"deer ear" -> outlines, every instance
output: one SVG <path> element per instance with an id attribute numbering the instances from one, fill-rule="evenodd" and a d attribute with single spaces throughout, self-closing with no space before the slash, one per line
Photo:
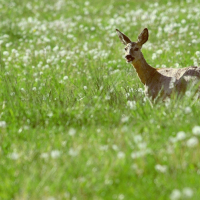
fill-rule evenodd
<path id="1" fill-rule="evenodd" d="M 125 35 L 117 29 L 116 30 L 118 35 L 121 41 L 124 45 L 128 45 L 126 44 L 131 43 L 131 40 Z"/>
<path id="2" fill-rule="evenodd" d="M 148 29 L 146 27 L 140 34 L 138 37 L 138 41 L 137 41 L 139 45 L 140 43 L 141 47 L 148 39 L 149 35 L 148 33 Z"/>

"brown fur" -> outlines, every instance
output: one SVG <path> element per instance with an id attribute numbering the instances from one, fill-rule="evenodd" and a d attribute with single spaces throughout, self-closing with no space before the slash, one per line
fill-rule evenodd
<path id="1" fill-rule="evenodd" d="M 138 42 L 131 42 L 131 40 L 117 29 L 116 30 L 119 37 L 123 44 L 126 45 L 125 52 L 125 57 L 127 60 L 127 62 L 131 62 L 137 73 L 141 81 L 145 86 L 145 91 L 146 95 L 152 99 L 157 98 L 159 94 L 164 99 L 171 96 L 172 92 L 175 91 L 179 94 L 184 94 L 186 91 L 189 84 L 193 84 L 193 86 L 200 81 L 200 67 L 193 67 L 193 66 L 185 68 L 169 68 L 157 69 L 150 66 L 145 60 L 141 51 L 142 46 L 148 39 L 148 29 L 144 29 L 138 37 Z"/>

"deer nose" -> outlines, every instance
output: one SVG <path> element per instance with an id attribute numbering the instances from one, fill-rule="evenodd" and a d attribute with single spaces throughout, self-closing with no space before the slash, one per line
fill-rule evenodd
<path id="1" fill-rule="evenodd" d="M 125 57 L 127 62 L 130 62 L 134 60 L 135 58 L 134 57 L 130 55 L 126 55 Z"/>
<path id="2" fill-rule="evenodd" d="M 134 57 L 130 55 L 126 55 L 125 58 L 128 59 L 134 59 Z"/>

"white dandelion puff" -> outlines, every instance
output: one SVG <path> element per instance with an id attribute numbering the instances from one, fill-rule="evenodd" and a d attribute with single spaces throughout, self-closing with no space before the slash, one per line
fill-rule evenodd
<path id="1" fill-rule="evenodd" d="M 170 195 L 170 199 L 173 200 L 177 200 L 181 198 L 181 193 L 178 189 L 174 189 Z"/>
<path id="2" fill-rule="evenodd" d="M 70 128 L 68 133 L 70 136 L 74 136 L 76 133 L 76 129 L 72 128 Z"/>
<path id="3" fill-rule="evenodd" d="M 19 154 L 15 152 L 11 153 L 8 155 L 9 158 L 13 160 L 17 160 L 19 158 Z"/>
<path id="4" fill-rule="evenodd" d="M 192 197 L 194 192 L 193 191 L 192 189 L 187 187 L 188 188 L 183 188 L 183 191 L 182 192 L 184 197 L 189 198 L 191 198 Z"/>
<path id="5" fill-rule="evenodd" d="M 84 86 L 83 89 L 86 90 L 87 90 L 87 86 Z"/>
<path id="6" fill-rule="evenodd" d="M 181 131 L 177 133 L 176 138 L 178 140 L 182 140 L 186 138 L 186 136 L 185 132 Z"/>
<path id="7" fill-rule="evenodd" d="M 58 150 L 52 150 L 50 154 L 52 158 L 55 158 L 53 159 L 60 157 L 60 151 Z"/>
<path id="8" fill-rule="evenodd" d="M 194 147 L 196 147 L 197 146 L 199 142 L 197 137 L 194 137 L 190 138 L 188 141 L 187 139 L 186 145 L 191 148 Z"/>
<path id="9" fill-rule="evenodd" d="M 117 156 L 120 160 L 121 159 L 125 157 L 125 153 L 121 151 L 119 152 L 118 152 Z"/>
<path id="10" fill-rule="evenodd" d="M 200 126 L 194 126 L 192 130 L 193 134 L 196 135 L 200 135 Z"/>
<path id="11" fill-rule="evenodd" d="M 67 80 L 68 78 L 68 76 L 64 76 L 63 79 L 63 80 Z"/>
<path id="12" fill-rule="evenodd" d="M 5 128 L 6 126 L 6 122 L 4 121 L 0 121 L 0 126 L 1 128 Z"/>
<path id="13" fill-rule="evenodd" d="M 158 164 L 156 165 L 155 166 L 156 171 L 163 173 L 165 173 L 167 170 L 167 166 Z"/>

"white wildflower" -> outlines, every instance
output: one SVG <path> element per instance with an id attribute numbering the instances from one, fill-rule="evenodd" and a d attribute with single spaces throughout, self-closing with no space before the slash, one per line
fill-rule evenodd
<path id="1" fill-rule="evenodd" d="M 128 122 L 129 118 L 128 116 L 123 116 L 121 119 L 122 124 L 123 123 Z"/>
<path id="2" fill-rule="evenodd" d="M 8 51 L 4 51 L 3 54 L 4 56 L 8 56 L 9 54 L 9 52 Z"/>
<path id="3" fill-rule="evenodd" d="M 4 121 L 0 121 L 0 128 L 5 128 L 6 126 L 6 122 Z"/>
<path id="4" fill-rule="evenodd" d="M 193 134 L 196 135 L 200 135 L 200 126 L 194 126 L 192 130 Z"/>
<path id="5" fill-rule="evenodd" d="M 186 145 L 189 147 L 193 147 L 197 146 L 199 142 L 197 137 L 194 137 L 190 138 L 188 141 L 187 139 Z"/>
<path id="6" fill-rule="evenodd" d="M 95 27 L 91 27 L 91 29 L 89 30 L 94 31 L 95 29 Z"/>
<path id="7" fill-rule="evenodd" d="M 136 107 L 136 102 L 134 101 L 127 101 L 127 106 L 131 109 L 135 109 Z"/>
<path id="8" fill-rule="evenodd" d="M 175 67 L 178 68 L 179 68 L 180 64 L 179 63 L 175 63 Z"/>
<path id="9" fill-rule="evenodd" d="M 48 197 L 47 200 L 56 200 L 56 198 L 54 197 Z"/>
<path id="10" fill-rule="evenodd" d="M 87 1 L 85 2 L 85 6 L 87 6 L 91 3 L 88 1 Z"/>
<path id="11" fill-rule="evenodd" d="M 130 93 L 127 93 L 125 95 L 127 99 L 130 95 Z"/>
<path id="12" fill-rule="evenodd" d="M 55 46 L 53 49 L 54 53 L 55 52 L 60 48 L 57 46 Z"/>
<path id="13" fill-rule="evenodd" d="M 200 56 L 200 51 L 196 51 L 195 55 L 196 54 L 199 58 Z"/>
<path id="14" fill-rule="evenodd" d="M 183 192 L 182 192 L 184 197 L 189 198 L 191 198 L 193 195 L 193 190 L 192 189 L 187 187 L 188 188 L 183 188 Z"/>
<path id="15" fill-rule="evenodd" d="M 101 129 L 99 127 L 97 130 L 97 133 L 100 133 L 101 131 Z"/>
<path id="16" fill-rule="evenodd" d="M 185 24 L 186 22 L 185 18 L 184 20 L 183 18 L 181 21 L 182 24 Z"/>
<path id="17" fill-rule="evenodd" d="M 181 131 L 177 133 L 176 138 L 178 140 L 182 140 L 186 138 L 186 136 L 185 132 Z"/>
<path id="18" fill-rule="evenodd" d="M 64 76 L 63 79 L 63 80 L 67 80 L 68 78 L 68 76 Z"/>
<path id="19" fill-rule="evenodd" d="M 138 148 L 141 149 L 146 149 L 147 148 L 147 144 L 144 142 L 142 142 L 138 144 Z"/>
<path id="20" fill-rule="evenodd" d="M 73 157 L 77 156 L 78 155 L 78 151 L 77 151 L 72 148 L 70 148 L 69 151 L 69 155 Z"/>
<path id="21" fill-rule="evenodd" d="M 144 92 L 145 91 L 141 88 L 138 88 L 138 92 L 143 94 Z"/>
<path id="22" fill-rule="evenodd" d="M 19 154 L 15 152 L 11 153 L 8 155 L 9 158 L 13 160 L 17 160 L 19 158 Z"/>
<path id="23" fill-rule="evenodd" d="M 18 131 L 18 133 L 21 133 L 23 130 L 22 126 Z"/>
<path id="24" fill-rule="evenodd" d="M 140 158 L 141 157 L 145 156 L 145 155 L 150 153 L 151 151 L 148 149 L 144 149 L 146 150 L 141 150 L 136 152 L 132 152 L 131 155 L 132 159 Z"/>
<path id="25" fill-rule="evenodd" d="M 41 153 L 40 157 L 45 159 L 49 157 L 49 154 L 47 153 Z"/>
<path id="26" fill-rule="evenodd" d="M 157 49 L 157 54 L 162 54 L 163 52 L 162 48 L 161 50 L 160 48 L 158 51 Z"/>
<path id="27" fill-rule="evenodd" d="M 20 88 L 21 91 L 24 92 L 25 92 L 25 89 L 24 88 Z"/>
<path id="28" fill-rule="evenodd" d="M 158 164 L 156 166 L 155 164 L 155 168 L 158 172 L 165 173 L 167 170 L 167 166 Z"/>
<path id="29" fill-rule="evenodd" d="M 84 86 L 83 89 L 86 90 L 87 90 L 87 86 Z"/>
<path id="30" fill-rule="evenodd" d="M 120 159 L 125 157 L 125 153 L 121 151 L 119 153 L 118 151 L 117 157 Z"/>
<path id="31" fill-rule="evenodd" d="M 142 140 L 142 136 L 140 135 L 135 135 L 134 138 L 135 143 L 141 142 Z"/>
<path id="32" fill-rule="evenodd" d="M 47 114 L 48 117 L 52 117 L 53 115 L 53 113 L 51 112 Z"/>
<path id="33" fill-rule="evenodd" d="M 156 53 L 153 53 L 152 56 L 152 60 L 155 60 L 157 57 Z"/>
<path id="34" fill-rule="evenodd" d="M 108 95 L 106 95 L 105 100 L 110 100 L 112 98 Z"/>
<path id="35" fill-rule="evenodd" d="M 188 114 L 192 112 L 192 109 L 190 107 L 186 107 L 185 109 L 185 113 Z"/>
<path id="36" fill-rule="evenodd" d="M 113 146 L 112 144 L 112 149 L 116 151 L 118 150 L 118 146 L 114 144 Z"/>
<path id="37" fill-rule="evenodd" d="M 119 200 L 123 200 L 124 199 L 124 195 L 122 194 L 121 193 L 118 197 Z"/>
<path id="38" fill-rule="evenodd" d="M 60 151 L 58 150 L 52 150 L 51 153 L 51 157 L 54 158 L 58 158 L 60 155 Z"/>
<path id="39" fill-rule="evenodd" d="M 76 129 L 72 128 L 70 128 L 68 133 L 70 136 L 74 136 L 76 133 Z"/>
<path id="40" fill-rule="evenodd" d="M 169 87 L 170 89 L 174 88 L 174 86 L 176 79 L 175 77 L 172 77 L 170 83 L 169 82 Z"/>
<path id="41" fill-rule="evenodd" d="M 185 93 L 187 97 L 190 97 L 192 93 L 190 92 L 192 91 L 186 91 Z"/>
<path id="42" fill-rule="evenodd" d="M 169 141 L 173 143 L 176 143 L 178 141 L 176 137 L 169 137 Z"/>
<path id="43" fill-rule="evenodd" d="M 181 193 L 178 189 L 174 189 L 170 195 L 170 199 L 173 200 L 177 200 L 181 198 Z"/>

